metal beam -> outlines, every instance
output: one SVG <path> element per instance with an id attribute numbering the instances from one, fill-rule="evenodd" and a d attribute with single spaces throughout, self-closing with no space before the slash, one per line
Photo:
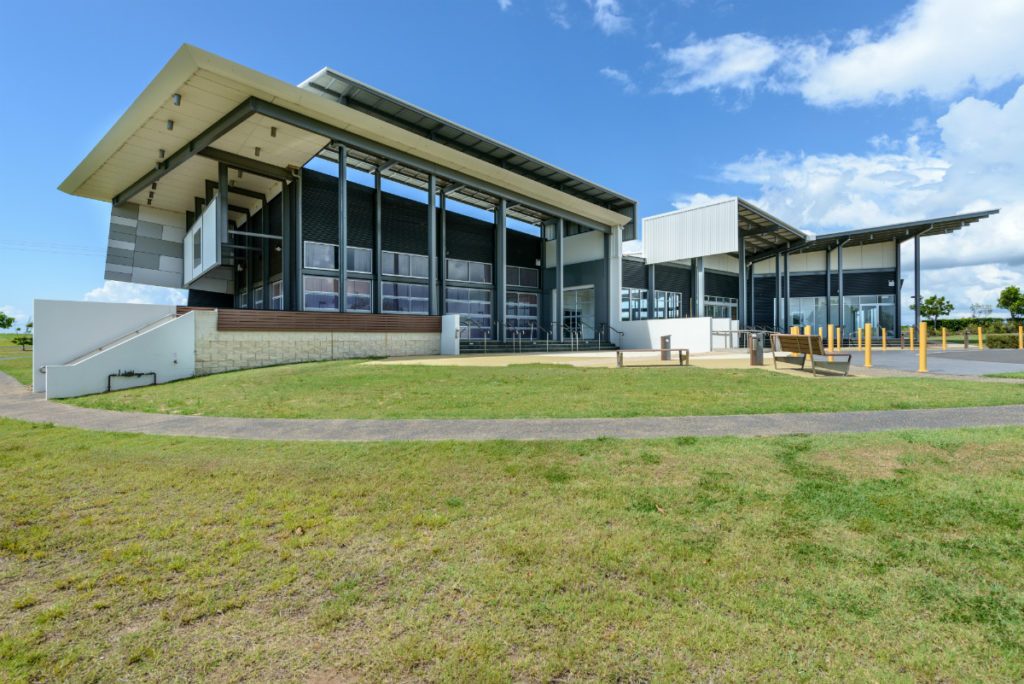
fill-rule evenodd
<path id="1" fill-rule="evenodd" d="M 271 235 L 252 232 L 235 230 L 229 230 L 228 235 L 238 235 L 248 237 L 276 240 L 281 240 L 282 236 Z"/>
<path id="2" fill-rule="evenodd" d="M 111 203 L 116 207 L 185 162 L 193 156 L 205 149 L 214 141 L 234 128 L 255 113 L 257 98 L 249 98 L 209 127 L 184 146 L 173 153 L 163 162 L 157 162 L 154 169 L 144 175 L 113 198 Z"/>
<path id="3" fill-rule="evenodd" d="M 264 162 L 210 147 L 196 153 L 200 156 L 214 160 L 224 164 L 231 168 L 274 180 L 283 181 L 289 181 L 294 177 L 290 171 Z"/>
<path id="4" fill-rule="evenodd" d="M 604 233 L 611 233 L 611 228 L 555 206 L 529 198 L 479 179 L 474 178 L 388 146 L 261 99 L 255 98 L 255 111 L 276 120 L 333 140 L 346 143 L 353 147 L 357 147 L 378 157 L 400 162 L 424 171 L 462 183 L 498 197 L 504 197 L 535 208 L 554 217 L 561 217 Z"/>
<path id="5" fill-rule="evenodd" d="M 382 263 L 381 247 L 382 243 L 382 201 L 381 176 L 377 171 L 374 175 L 374 229 L 373 252 L 373 278 L 374 288 L 371 308 L 373 313 L 381 313 L 382 297 L 382 279 L 381 275 Z"/>
<path id="6" fill-rule="evenodd" d="M 457 192 L 467 187 L 465 183 L 457 183 L 453 184 L 450 184 L 444 187 L 440 192 L 441 196 L 443 197 L 455 192 Z"/>

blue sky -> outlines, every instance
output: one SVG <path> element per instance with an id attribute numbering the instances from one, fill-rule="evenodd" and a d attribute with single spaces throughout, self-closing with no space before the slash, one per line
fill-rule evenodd
<path id="1" fill-rule="evenodd" d="M 740 195 L 798 227 L 822 233 L 999 206 L 1001 215 L 949 237 L 925 239 L 922 291 L 946 295 L 965 313 L 972 301 L 992 304 L 1003 285 L 1024 285 L 1024 45 L 1024 3 L 1019 0 L 932 0 L 841 3 L 783 0 L 469 0 L 437 2 L 377 2 L 269 3 L 19 3 L 6 10 L 0 45 L 0 83 L 9 99 L 0 110 L 0 192 L 6 212 L 0 228 L 0 308 L 25 322 L 35 298 L 168 301 L 174 291 L 102 281 L 109 206 L 55 190 L 184 41 L 296 84 L 323 66 L 331 67 L 638 200 L 644 216 L 722 195 Z"/>

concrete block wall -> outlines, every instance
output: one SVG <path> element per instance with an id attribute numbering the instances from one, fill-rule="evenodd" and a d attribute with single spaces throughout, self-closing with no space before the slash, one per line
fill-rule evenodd
<path id="1" fill-rule="evenodd" d="M 302 362 L 383 356 L 439 355 L 440 351 L 440 333 L 269 332 L 218 331 L 216 311 L 196 311 L 195 354 L 195 372 L 197 376 L 243 369 Z"/>

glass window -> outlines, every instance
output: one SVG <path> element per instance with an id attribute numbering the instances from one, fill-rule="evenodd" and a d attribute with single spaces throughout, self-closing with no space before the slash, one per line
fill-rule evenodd
<path id="1" fill-rule="evenodd" d="M 200 269 L 202 265 L 202 242 L 201 235 L 202 227 L 197 227 L 193 234 L 193 270 Z"/>
<path id="2" fill-rule="evenodd" d="M 319 276 L 304 276 L 303 280 L 304 288 L 304 309 L 308 311 L 338 311 L 339 302 L 338 289 L 338 279 Z"/>
<path id="3" fill-rule="evenodd" d="M 247 295 L 246 289 L 241 289 L 238 295 L 238 308 L 244 309 L 248 308 Z"/>
<path id="4" fill-rule="evenodd" d="M 450 280 L 466 282 L 487 283 L 492 283 L 492 265 L 486 263 L 454 259 L 447 259 L 447 278 Z"/>
<path id="5" fill-rule="evenodd" d="M 405 283 L 383 282 L 382 290 L 381 310 L 385 312 L 426 314 L 429 309 L 428 293 L 429 289 L 427 285 Z"/>
<path id="6" fill-rule="evenodd" d="M 534 293 L 509 292 L 506 307 L 506 317 L 508 325 L 524 339 L 535 339 L 539 338 L 538 322 L 538 295 Z"/>
<path id="7" fill-rule="evenodd" d="M 346 310 L 356 312 L 370 312 L 372 303 L 372 281 L 366 280 L 351 279 L 346 281 Z"/>
<path id="8" fill-rule="evenodd" d="M 384 251 L 382 255 L 382 274 L 391 275 L 427 278 L 429 261 L 427 256 L 413 254 Z"/>
<path id="9" fill-rule="evenodd" d="M 460 281 L 469 281 L 469 266 L 468 262 L 462 260 L 448 259 L 447 262 L 447 275 L 448 279 Z"/>
<path id="10" fill-rule="evenodd" d="M 468 280 L 472 282 L 484 283 L 488 283 L 492 282 L 491 265 L 477 262 L 469 262 L 469 276 Z"/>
<path id="11" fill-rule="evenodd" d="M 485 339 L 491 328 L 491 292 L 487 290 L 455 287 L 447 287 L 445 291 L 445 313 L 457 313 L 461 315 L 462 337 L 469 339 Z"/>
<path id="12" fill-rule="evenodd" d="M 511 266 L 507 266 L 507 285 L 513 286 L 532 287 L 538 287 L 539 279 L 539 270 L 525 267 Z"/>
<path id="13" fill-rule="evenodd" d="M 337 270 L 338 266 L 337 261 L 337 246 L 331 244 L 309 241 L 304 241 L 304 268 L 311 269 Z"/>
<path id="14" fill-rule="evenodd" d="M 275 281 L 271 283 L 271 310 L 283 310 L 283 285 L 282 281 Z"/>
<path id="15" fill-rule="evenodd" d="M 347 247 L 346 252 L 346 267 L 349 272 L 372 273 L 372 250 L 367 248 Z"/>
<path id="16" fill-rule="evenodd" d="M 263 290 L 262 286 L 257 286 L 259 287 L 254 288 L 254 303 L 253 308 L 257 310 L 263 310 Z"/>

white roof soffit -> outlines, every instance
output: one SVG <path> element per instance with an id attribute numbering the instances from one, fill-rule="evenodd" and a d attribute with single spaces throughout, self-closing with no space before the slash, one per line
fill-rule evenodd
<path id="1" fill-rule="evenodd" d="M 518 196 L 541 205 L 546 205 L 599 226 L 612 228 L 629 224 L 630 217 L 589 202 L 357 110 L 187 44 L 183 45 L 88 155 L 58 188 L 66 193 L 109 202 L 148 173 L 160 162 L 159 149 L 168 157 L 184 147 L 218 121 L 253 97 L 361 138 L 375 142 L 458 176 L 464 176 L 508 192 L 511 201 Z M 304 140 L 292 140 L 294 147 L 279 163 L 299 167 L 308 162 L 329 141 L 303 129 Z M 253 140 L 244 145 L 249 159 L 255 159 Z M 260 127 L 255 133 L 265 145 L 269 132 Z M 174 105 L 174 94 L 181 95 L 180 105 Z M 278 124 L 278 136 L 286 133 L 283 125 Z M 220 148 L 223 143 L 218 140 L 210 146 Z"/>

